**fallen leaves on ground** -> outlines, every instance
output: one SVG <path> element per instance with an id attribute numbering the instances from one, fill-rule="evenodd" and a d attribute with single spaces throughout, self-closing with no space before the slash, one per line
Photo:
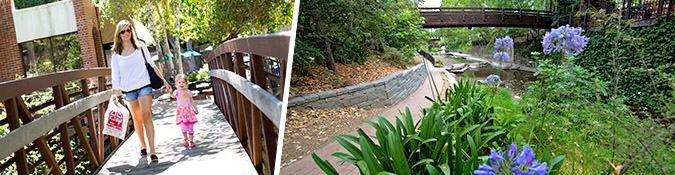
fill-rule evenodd
<path id="1" fill-rule="evenodd" d="M 330 109 L 310 110 L 312 109 L 303 110 L 296 110 L 288 109 L 285 126 L 284 141 L 281 167 L 285 166 L 302 158 L 320 149 L 334 141 L 333 136 L 341 134 L 347 134 L 355 130 L 359 127 L 363 125 L 363 120 L 370 120 L 388 108 L 384 107 L 382 108 L 367 109 L 353 108 Z"/>

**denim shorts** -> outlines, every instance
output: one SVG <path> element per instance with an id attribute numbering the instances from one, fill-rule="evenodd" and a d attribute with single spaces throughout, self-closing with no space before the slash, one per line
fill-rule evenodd
<path id="1" fill-rule="evenodd" d="M 127 102 L 129 102 L 137 100 L 139 97 L 150 94 L 151 95 L 153 94 L 152 87 L 148 86 L 147 86 L 128 92 L 123 92 L 123 99 Z"/>

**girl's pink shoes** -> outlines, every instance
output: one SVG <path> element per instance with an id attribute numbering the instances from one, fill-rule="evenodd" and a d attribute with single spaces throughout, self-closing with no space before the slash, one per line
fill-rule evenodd
<path id="1" fill-rule="evenodd" d="M 187 148 L 188 146 L 189 148 L 189 144 L 187 140 L 188 139 L 184 140 L 184 142 L 183 146 Z"/>
<path id="2" fill-rule="evenodd" d="M 189 148 L 193 148 L 195 145 L 193 141 L 190 141 L 189 146 Z"/>

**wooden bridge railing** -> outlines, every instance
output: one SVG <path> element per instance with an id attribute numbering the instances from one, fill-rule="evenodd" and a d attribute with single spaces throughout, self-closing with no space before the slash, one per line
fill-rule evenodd
<path id="1" fill-rule="evenodd" d="M 281 117 L 283 92 L 290 38 L 291 33 L 287 32 L 273 34 L 252 36 L 243 38 L 239 38 L 227 41 L 215 49 L 208 59 L 210 69 L 209 73 L 213 87 L 215 102 L 233 128 L 238 137 L 247 150 L 253 164 L 260 173 L 273 174 L 275 163 L 278 133 Z"/>
<path id="2" fill-rule="evenodd" d="M 445 27 L 525 27 L 548 28 L 551 24 L 551 20 L 554 15 L 552 11 L 519 9 L 497 8 L 463 7 L 422 7 L 424 8 L 419 8 L 421 16 L 425 18 L 425 22 L 422 26 L 426 28 Z"/>
<path id="3" fill-rule="evenodd" d="M 641 0 L 636 2 L 632 1 L 626 1 L 625 4 L 626 9 L 624 13 L 624 18 L 641 20 L 656 19 L 662 16 L 670 17 L 675 16 L 675 0 Z"/>
<path id="4" fill-rule="evenodd" d="M 110 76 L 110 68 L 95 68 L 91 69 L 67 71 L 0 83 L 0 100 L 4 106 L 5 117 L 0 117 L 0 129 L 8 126 L 10 132 L 0 138 L 0 174 L 8 173 L 25 175 L 30 174 L 89 174 L 100 167 L 110 152 L 118 147 L 119 140 L 102 134 L 103 120 L 99 120 L 104 114 L 107 102 L 112 94 L 111 90 L 107 90 L 106 77 Z M 25 100 L 46 100 L 41 97 L 48 97 L 46 102 L 42 103 L 29 101 L 31 105 L 27 105 Z M 25 98 L 27 94 L 36 93 L 42 98 Z M 67 90 L 65 86 L 74 84 L 80 87 Z M 51 91 L 52 95 L 44 95 Z"/>

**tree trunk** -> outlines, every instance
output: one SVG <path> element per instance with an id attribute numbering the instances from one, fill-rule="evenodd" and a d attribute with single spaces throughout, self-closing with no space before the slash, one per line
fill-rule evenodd
<path id="1" fill-rule="evenodd" d="M 190 66 L 191 71 L 196 71 L 198 69 L 196 64 L 194 60 L 195 59 L 192 55 L 190 58 L 189 56 L 189 62 L 188 62 L 191 67 Z M 192 44 L 192 39 L 189 39 L 187 42 L 186 46 L 188 50 L 194 50 Z"/>
<path id="2" fill-rule="evenodd" d="M 173 56 L 174 60 L 169 59 L 171 63 L 171 66 L 174 71 L 174 73 L 181 74 L 183 73 L 183 65 L 180 60 L 180 55 L 176 55 L 174 54 Z M 164 35 L 164 47 L 166 48 L 166 52 L 168 53 L 172 51 L 171 50 L 169 43 L 169 35 L 166 34 L 166 28 L 163 30 L 162 31 L 162 35 Z M 157 5 L 156 3 L 155 6 L 157 9 L 158 14 L 159 12 L 160 19 L 161 19 L 162 13 L 162 12 Z M 162 22 L 162 26 L 166 26 L 166 23 L 164 23 L 164 20 L 160 20 L 158 21 Z M 180 47 L 179 45 L 177 48 L 181 48 Z M 178 60 L 178 62 L 174 62 L 177 60 Z M 174 50 L 176 50 L 175 48 L 177 47 L 174 48 Z M 178 69 L 178 71 L 175 70 Z"/>
<path id="3" fill-rule="evenodd" d="M 182 74 L 184 72 L 183 67 L 182 58 L 180 54 L 181 52 L 180 41 L 178 33 L 175 37 L 175 53 L 178 66 L 179 70 L 180 71 L 178 72 Z M 175 27 L 177 31 L 180 31 L 180 21 L 179 17 L 180 13 L 180 0 L 176 0 L 176 4 L 175 8 L 176 12 L 175 19 L 176 20 Z"/>
<path id="4" fill-rule="evenodd" d="M 164 45 L 163 43 L 162 47 L 166 53 L 170 53 L 171 52 L 169 46 L 168 40 L 168 36 L 166 33 L 165 27 L 161 29 L 162 33 L 163 37 L 162 37 Z M 176 67 L 174 61 L 169 57 L 171 56 L 167 56 L 169 59 L 169 63 L 171 71 L 171 75 L 175 75 L 177 73 L 176 71 Z M 161 18 L 163 16 L 160 9 L 157 4 L 154 4 L 157 9 L 158 13 L 160 17 L 160 20 L 159 20 L 162 24 L 162 26 L 166 27 L 166 25 L 162 19 Z M 179 70 L 178 73 L 182 73 L 182 70 Z M 174 59 L 178 56 L 174 55 Z"/>
<path id="5" fill-rule="evenodd" d="M 329 41 L 325 40 L 324 42 L 324 46 L 328 53 L 327 59 L 326 61 L 326 65 L 325 65 L 327 68 L 335 73 L 337 73 L 337 70 L 335 66 L 335 63 L 331 47 L 331 43 L 330 45 Z M 326 33 L 324 24 L 322 20 L 320 19 L 318 9 L 315 9 L 313 15 L 316 20 L 319 27 L 320 33 L 321 33 L 325 34 Z"/>
<path id="6" fill-rule="evenodd" d="M 155 45 L 159 60 L 161 66 L 163 61 L 164 53 L 160 44 L 161 43 L 159 37 L 157 30 L 157 28 L 154 21 L 154 17 L 152 15 L 152 7 L 149 0 L 146 0 L 146 4 L 148 9 L 148 20 L 150 23 L 151 28 L 153 36 L 153 38 L 155 41 Z M 167 67 L 162 73 L 166 78 L 170 77 L 171 73 L 171 67 Z M 166 68 L 166 63 L 164 65 Z"/>

